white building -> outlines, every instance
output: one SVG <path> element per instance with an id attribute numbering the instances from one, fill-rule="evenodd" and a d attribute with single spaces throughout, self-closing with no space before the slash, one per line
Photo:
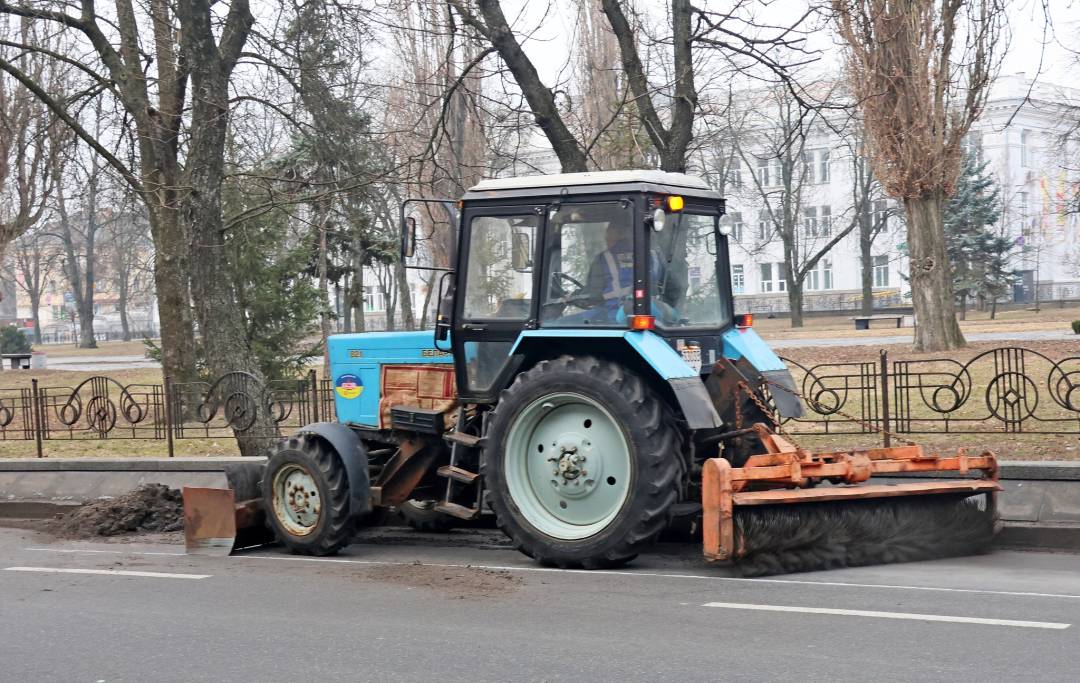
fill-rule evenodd
<path id="1" fill-rule="evenodd" d="M 1076 257 L 1080 244 L 1076 215 L 1068 215 L 1063 207 L 1073 179 L 1063 169 L 1063 156 L 1057 152 L 1065 118 L 1061 102 L 1080 103 L 1080 91 L 1041 84 L 1035 87 L 1020 74 L 998 79 L 984 113 L 967 137 L 968 150 L 987 161 L 1000 186 L 1003 209 L 999 229 L 1019 245 L 1012 261 L 1020 279 L 1012 299 L 1022 301 L 1039 299 L 1080 298 L 1080 272 Z M 781 160 L 770 157 L 769 143 L 778 130 L 765 127 L 763 114 L 756 125 L 750 124 L 743 147 L 749 149 L 727 173 L 728 219 L 733 228 L 732 275 L 738 310 L 788 311 L 787 283 L 784 277 L 785 247 L 775 228 L 780 194 L 795 194 L 790 182 L 783 188 Z M 853 220 L 853 154 L 844 140 L 825 125 L 813 125 L 796 153 L 796 176 L 801 180 L 795 246 L 802 262 L 822 249 Z M 862 261 L 857 227 L 827 251 L 805 280 L 804 310 L 854 308 L 861 304 Z M 872 205 L 876 219 L 887 224 L 872 248 L 873 289 L 876 307 L 907 303 L 906 261 L 901 246 L 906 240 L 902 209 L 879 194 Z"/>
<path id="2" fill-rule="evenodd" d="M 1037 293 L 1040 300 L 1080 298 L 1080 231 L 1077 214 L 1068 215 L 1062 207 L 1077 179 L 1061 168 L 1069 164 L 1058 151 L 1064 124 L 1080 105 L 1080 90 L 1032 83 L 1021 74 L 998 78 L 983 114 L 968 136 L 968 149 L 987 161 L 999 184 L 1003 206 L 1000 229 L 1018 244 L 1013 265 L 1020 278 L 1012 300 L 1033 301 Z M 723 170 L 727 178 L 716 177 L 714 160 L 706 159 L 696 171 L 722 190 L 729 201 L 726 221 L 732 225 L 732 275 L 737 311 L 784 312 L 790 309 L 784 272 L 785 248 L 765 210 L 764 194 L 776 210 L 776 197 L 781 192 L 780 161 L 768 155 L 769 140 L 775 133 L 758 106 L 758 121 L 748 120 L 743 155 L 723 150 L 736 161 Z M 822 249 L 854 219 L 854 159 L 848 141 L 821 123 L 811 126 L 797 157 L 797 173 L 803 181 L 798 206 L 796 245 L 804 257 Z M 862 302 L 862 265 L 859 232 L 857 227 L 831 247 L 805 279 L 804 311 L 858 308 Z M 902 208 L 879 194 L 871 203 L 873 219 L 884 226 L 871 249 L 874 307 L 910 305 L 906 281 L 907 263 L 902 248 L 906 238 Z M 550 150 L 530 150 L 496 175 L 505 176 L 560 172 L 557 160 Z M 365 305 L 369 330 L 385 326 L 386 297 L 374 286 L 366 288 Z M 408 271 L 415 310 L 421 307 L 427 289 L 418 271 Z"/>

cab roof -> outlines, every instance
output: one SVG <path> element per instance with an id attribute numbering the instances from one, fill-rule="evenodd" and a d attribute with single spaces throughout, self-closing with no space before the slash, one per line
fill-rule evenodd
<path id="1" fill-rule="evenodd" d="M 560 195 L 595 194 L 610 192 L 654 192 L 670 194 L 683 194 L 695 197 L 718 200 L 722 197 L 700 178 L 691 175 L 653 170 L 623 170 L 527 176 L 484 180 L 468 190 L 462 199 L 467 200 Z"/>

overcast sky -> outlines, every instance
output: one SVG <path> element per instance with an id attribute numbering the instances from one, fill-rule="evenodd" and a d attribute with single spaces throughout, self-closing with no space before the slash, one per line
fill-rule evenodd
<path id="1" fill-rule="evenodd" d="M 1010 0 L 1010 42 L 1002 68 L 1002 74 L 1025 72 L 1029 79 L 1041 70 L 1040 80 L 1059 85 L 1074 85 L 1080 70 L 1075 57 L 1063 45 L 1080 51 L 1080 0 L 1045 0 L 1051 14 L 1052 27 L 1047 27 L 1043 14 L 1043 0 Z M 518 30 L 536 30 L 526 48 L 547 83 L 552 83 L 565 65 L 577 23 L 571 0 L 552 0 L 551 5 L 535 0 L 504 0 L 505 13 Z M 758 19 L 779 23 L 800 15 L 807 9 L 807 0 L 764 0 L 751 6 Z M 827 73 L 839 63 L 840 51 L 830 30 L 814 31 L 811 47 L 822 52 L 822 61 L 816 68 Z M 636 6 L 663 21 L 666 0 L 636 0 Z M 730 2 L 703 1 L 699 4 L 706 6 L 730 6 Z M 1044 38 L 1044 29 L 1050 32 Z"/>

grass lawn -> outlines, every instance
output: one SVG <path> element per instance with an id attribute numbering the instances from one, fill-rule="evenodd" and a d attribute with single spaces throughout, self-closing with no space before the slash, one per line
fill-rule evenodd
<path id="1" fill-rule="evenodd" d="M 875 321 L 871 329 L 855 331 L 852 319 L 856 312 L 846 311 L 841 314 L 830 316 L 806 316 L 803 328 L 792 328 L 788 318 L 768 318 L 760 314 L 755 314 L 754 327 L 764 339 L 851 338 L 853 343 L 872 343 L 873 337 L 905 335 L 913 334 L 911 328 L 898 329 L 888 321 Z M 990 319 L 989 312 L 969 311 L 966 320 L 960 322 L 964 333 L 1000 333 L 1022 331 L 1060 330 L 1064 332 L 1071 331 L 1070 322 L 1080 318 L 1080 307 L 1059 308 L 1055 306 L 1044 308 L 1038 313 L 1026 309 L 999 311 L 994 320 Z"/>

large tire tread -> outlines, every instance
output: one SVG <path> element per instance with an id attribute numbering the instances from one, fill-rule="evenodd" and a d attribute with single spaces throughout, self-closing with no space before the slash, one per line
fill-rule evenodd
<path id="1" fill-rule="evenodd" d="M 601 569 L 621 566 L 631 561 L 655 540 L 669 523 L 673 505 L 678 501 L 685 475 L 686 464 L 683 455 L 683 436 L 665 403 L 634 373 L 615 363 L 590 356 L 564 356 L 542 361 L 517 377 L 510 387 L 501 392 L 499 401 L 489 418 L 488 446 L 480 467 L 490 485 L 493 459 L 502 455 L 491 450 L 501 448 L 502 432 L 508 428 L 513 416 L 500 420 L 501 415 L 526 399 L 517 400 L 539 381 L 561 375 L 570 375 L 588 379 L 589 384 L 602 383 L 626 399 L 632 431 L 631 441 L 640 451 L 640 460 L 645 466 L 638 469 L 637 498 L 635 516 L 613 522 L 613 526 L 622 526 L 621 533 L 602 553 L 581 557 L 554 547 L 521 527 L 508 495 L 491 495 L 498 527 L 511 539 L 518 550 L 543 565 L 567 569 Z"/>
<path id="2" fill-rule="evenodd" d="M 295 554 L 318 556 L 332 555 L 349 544 L 356 530 L 357 520 L 350 512 L 349 485 L 344 467 L 335 453 L 319 439 L 311 436 L 293 436 L 277 445 L 271 453 L 263 483 L 263 496 L 267 506 L 267 523 L 279 541 Z M 316 478 L 321 478 L 326 485 L 318 487 L 324 500 L 323 515 L 318 529 L 310 536 L 295 537 L 275 523 L 272 504 L 274 474 L 281 465 L 301 459 L 301 464 L 310 465 Z"/>

